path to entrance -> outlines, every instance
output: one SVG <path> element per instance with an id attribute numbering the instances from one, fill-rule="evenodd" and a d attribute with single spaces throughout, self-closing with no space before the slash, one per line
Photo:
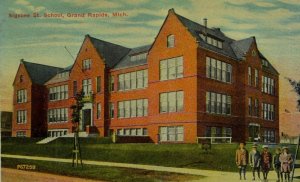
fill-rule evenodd
<path id="1" fill-rule="evenodd" d="M 104 166 L 117 167 L 130 168 L 157 171 L 171 172 L 185 174 L 197 175 L 206 176 L 207 178 L 200 180 L 203 181 L 215 182 L 226 181 L 230 182 L 237 181 L 241 181 L 239 180 L 238 179 L 238 173 L 221 171 L 204 170 L 198 169 L 168 167 L 149 165 L 135 164 L 121 163 L 111 162 L 95 161 L 85 160 L 84 159 L 83 164 Z M 72 163 L 72 159 L 54 158 L 47 157 L 27 156 L 19 155 L 1 154 L 1 157 L 10 158 L 24 159 L 33 160 L 50 161 L 59 162 Z M 269 182 L 274 181 L 276 181 L 276 176 L 274 171 L 271 171 L 269 177 Z M 252 177 L 252 173 L 248 170 L 247 177 L 247 181 L 251 181 Z M 300 176 L 300 170 L 296 168 L 295 172 L 295 176 Z M 300 180 L 294 180 L 294 182 L 300 182 Z"/>

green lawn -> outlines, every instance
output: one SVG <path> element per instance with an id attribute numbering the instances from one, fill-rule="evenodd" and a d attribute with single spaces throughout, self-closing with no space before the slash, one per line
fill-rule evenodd
<path id="1" fill-rule="evenodd" d="M 206 152 L 201 149 L 201 145 L 195 144 L 161 144 L 157 145 L 153 144 L 111 144 L 110 139 L 108 138 L 82 138 L 81 140 L 82 156 L 83 160 L 93 160 L 117 162 L 128 163 L 145 164 L 167 166 L 192 168 L 218 170 L 229 171 L 236 171 L 237 169 L 234 162 L 235 152 L 239 144 L 224 144 L 212 145 L 212 151 Z M 39 139 L 17 138 L 8 138 L 6 139 L 2 139 L 2 153 L 7 154 L 14 154 L 53 157 L 64 158 L 72 158 L 72 154 L 73 142 L 72 138 L 61 138 L 48 144 L 40 145 L 34 144 Z M 251 143 L 245 146 L 249 149 L 251 149 Z M 274 152 L 272 148 L 270 152 Z"/>
<path id="2" fill-rule="evenodd" d="M 36 167 L 36 171 L 57 174 L 68 176 L 77 177 L 87 178 L 92 179 L 109 181 L 118 182 L 134 182 L 134 181 L 138 182 L 142 181 L 144 182 L 167 181 L 186 181 L 199 180 L 203 178 L 202 176 L 188 175 L 164 172 L 160 172 L 143 170 L 132 169 L 111 167 L 104 167 L 100 166 L 86 165 L 82 168 L 80 167 L 72 168 L 71 164 L 67 163 L 63 163 L 42 161 L 28 160 L 20 159 L 16 159 L 2 158 L 1 161 L 3 167 L 12 168 L 16 168 L 16 166 L 20 164 L 35 165 Z"/>

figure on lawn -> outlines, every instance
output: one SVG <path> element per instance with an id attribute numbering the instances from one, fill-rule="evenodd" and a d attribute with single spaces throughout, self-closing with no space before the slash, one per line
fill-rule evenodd
<path id="1" fill-rule="evenodd" d="M 289 182 L 290 179 L 291 165 L 293 161 L 292 156 L 289 152 L 288 147 L 283 147 L 283 151 L 280 155 L 279 159 L 281 163 L 281 172 L 284 173 L 285 180 L 288 180 Z"/>
<path id="2" fill-rule="evenodd" d="M 281 148 L 277 148 L 275 152 L 275 155 L 273 157 L 273 167 L 277 175 L 277 182 L 281 181 L 279 180 L 283 181 L 283 176 L 281 172 L 281 163 L 279 157 L 280 159 L 281 152 Z"/>
<path id="3" fill-rule="evenodd" d="M 259 151 L 257 149 L 257 144 L 255 144 L 252 146 L 252 150 L 249 154 L 249 163 L 252 168 L 253 178 L 254 181 L 255 179 L 255 172 L 257 172 L 257 175 L 260 180 L 260 175 L 261 159 L 261 155 Z"/>
<path id="4" fill-rule="evenodd" d="M 236 150 L 235 162 L 239 169 L 239 171 L 240 181 L 242 178 L 242 174 L 245 181 L 246 179 L 246 169 L 248 162 L 248 152 L 245 148 L 245 144 L 244 142 L 240 142 L 239 147 L 240 148 Z"/>
<path id="5" fill-rule="evenodd" d="M 262 163 L 261 165 L 263 174 L 264 180 L 267 180 L 269 171 L 270 171 L 272 164 L 271 166 L 272 162 L 272 155 L 269 151 L 269 147 L 267 145 L 263 145 L 263 151 L 261 155 L 261 159 Z"/>

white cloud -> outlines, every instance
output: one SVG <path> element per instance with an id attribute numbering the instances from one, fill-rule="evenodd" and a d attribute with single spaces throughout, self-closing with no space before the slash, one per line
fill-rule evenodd
<path id="1" fill-rule="evenodd" d="M 69 3 L 78 7 L 86 7 L 90 9 L 108 8 L 117 8 L 121 6 L 121 4 L 116 2 L 114 2 L 107 0 L 103 0 L 99 1 L 95 0 L 94 1 L 86 0 L 63 0 L 64 2 Z"/>

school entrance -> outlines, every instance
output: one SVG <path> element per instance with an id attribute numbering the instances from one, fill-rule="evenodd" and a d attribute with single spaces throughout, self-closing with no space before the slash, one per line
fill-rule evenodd
<path id="1" fill-rule="evenodd" d="M 93 122 L 92 121 L 92 103 L 85 103 L 83 109 L 82 108 L 81 119 L 79 125 L 79 130 L 82 131 L 86 131 L 86 127 L 88 126 L 92 126 Z"/>
<path id="2" fill-rule="evenodd" d="M 249 141 L 253 142 L 257 142 L 261 141 L 260 130 L 260 125 L 256 123 L 249 123 Z"/>

